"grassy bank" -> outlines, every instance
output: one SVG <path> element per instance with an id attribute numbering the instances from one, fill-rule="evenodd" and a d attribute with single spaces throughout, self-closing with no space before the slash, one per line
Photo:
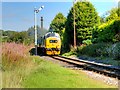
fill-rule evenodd
<path id="1" fill-rule="evenodd" d="M 37 88 L 35 87 L 44 88 L 111 88 L 115 87 L 113 86 L 106 85 L 101 82 L 99 82 L 89 78 L 88 76 L 81 72 L 79 73 L 72 70 L 64 69 L 66 68 L 60 67 L 60 66 L 47 61 L 42 61 L 41 63 L 40 61 L 38 68 L 28 76 L 25 79 L 23 83 L 23 86 L 27 88 Z"/>
<path id="2" fill-rule="evenodd" d="M 30 56 L 29 53 L 30 48 L 29 46 L 25 46 L 21 44 L 10 43 L 7 43 L 3 44 L 2 60 L 3 62 L 2 68 L 3 78 L 2 80 L 3 88 L 113 88 L 116 86 L 110 86 L 105 84 L 101 82 L 96 81 L 88 77 L 83 73 L 82 72 L 78 73 L 78 72 L 61 67 L 49 61 L 41 59 L 40 56 Z"/>

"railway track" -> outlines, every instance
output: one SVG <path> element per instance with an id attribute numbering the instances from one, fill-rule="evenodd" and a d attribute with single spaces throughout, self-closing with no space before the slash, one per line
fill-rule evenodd
<path id="1" fill-rule="evenodd" d="M 50 56 L 53 58 L 61 61 L 66 62 L 75 66 L 76 67 L 81 68 L 85 70 L 93 71 L 98 73 L 103 74 L 107 76 L 117 78 L 119 81 L 120 79 L 120 68 L 110 66 L 110 65 L 103 64 L 91 62 L 90 61 L 86 61 L 79 59 L 74 59 L 61 56 Z"/>

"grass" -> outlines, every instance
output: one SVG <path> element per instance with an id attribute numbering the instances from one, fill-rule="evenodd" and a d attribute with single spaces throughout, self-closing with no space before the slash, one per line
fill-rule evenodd
<path id="1" fill-rule="evenodd" d="M 61 67 L 58 65 L 51 63 L 53 62 L 43 60 L 38 56 L 30 56 L 29 54 L 30 46 L 25 46 L 21 44 L 9 43 L 4 43 L 2 49 L 2 87 L 5 88 L 115 88 L 115 86 L 113 86 L 105 85 L 104 83 L 93 80 L 88 77 L 83 73 L 82 72 L 78 73 L 78 72 Z"/>
<path id="2" fill-rule="evenodd" d="M 24 80 L 22 85 L 27 88 L 115 88 L 115 86 L 113 86 L 105 85 L 104 83 L 100 82 L 94 80 L 89 78 L 85 73 L 81 72 L 78 73 L 78 72 L 71 70 L 61 67 L 60 66 L 55 64 L 48 61 L 42 61 L 41 63 L 40 61 L 38 68 L 28 76 Z"/>
<path id="3" fill-rule="evenodd" d="M 30 72 L 35 65 L 36 64 L 32 61 L 33 59 L 34 58 L 30 57 L 29 52 L 30 46 L 25 46 L 21 44 L 11 43 L 3 43 L 2 46 L 2 87 L 5 88 L 13 88 L 13 87 L 17 88 L 21 87 L 21 82 L 26 75 Z"/>

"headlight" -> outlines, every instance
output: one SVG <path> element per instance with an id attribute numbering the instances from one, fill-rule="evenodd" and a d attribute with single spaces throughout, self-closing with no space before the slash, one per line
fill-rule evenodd
<path id="1" fill-rule="evenodd" d="M 50 48 L 46 48 L 46 50 L 50 51 L 52 49 Z"/>

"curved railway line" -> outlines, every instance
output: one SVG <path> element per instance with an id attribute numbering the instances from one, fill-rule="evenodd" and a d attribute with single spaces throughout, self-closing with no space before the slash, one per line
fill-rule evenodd
<path id="1" fill-rule="evenodd" d="M 110 77 L 117 78 L 119 81 L 120 79 L 120 68 L 114 67 L 109 65 L 97 63 L 88 61 L 80 60 L 82 59 L 74 59 L 66 57 L 60 56 L 50 56 L 53 58 L 61 61 L 66 62 L 75 66 L 76 67 L 81 68 L 85 70 L 93 71 L 98 73 L 103 74 Z"/>

